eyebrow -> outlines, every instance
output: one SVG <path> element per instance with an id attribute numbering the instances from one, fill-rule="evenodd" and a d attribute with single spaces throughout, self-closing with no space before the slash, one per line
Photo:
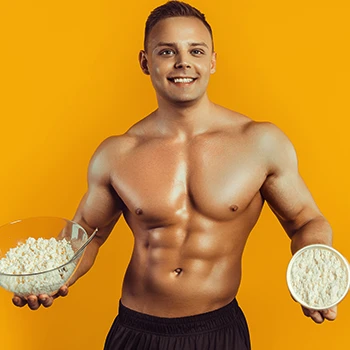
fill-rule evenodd
<path id="1" fill-rule="evenodd" d="M 160 42 L 155 46 L 158 47 L 166 46 L 171 47 L 175 47 L 177 46 L 176 43 L 172 42 Z M 191 47 L 203 46 L 209 49 L 208 45 L 204 42 L 193 42 L 188 45 Z"/>

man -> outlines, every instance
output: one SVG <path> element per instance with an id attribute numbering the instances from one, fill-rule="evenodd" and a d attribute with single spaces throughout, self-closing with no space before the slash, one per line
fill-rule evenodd
<path id="1" fill-rule="evenodd" d="M 217 105 L 209 100 L 207 93 L 209 78 L 216 70 L 216 55 L 213 49 L 212 31 L 203 14 L 189 5 L 178 1 L 170 1 L 152 12 L 146 23 L 144 50 L 140 51 L 139 60 L 142 71 L 150 77 L 157 96 L 158 109 L 132 127 L 123 135 L 109 138 L 100 145 L 93 156 L 89 168 L 89 187 L 73 219 L 90 231 L 98 227 L 98 234 L 88 247 L 84 261 L 71 284 L 90 269 L 99 250 L 122 214 L 134 234 L 135 244 L 132 256 L 124 278 L 119 313 L 107 337 L 105 349 L 250 349 L 249 333 L 244 316 L 235 299 L 241 279 L 241 258 L 248 236 L 258 219 L 265 200 L 269 205 L 291 239 L 292 254 L 307 244 L 320 243 L 332 245 L 331 228 L 320 212 L 298 173 L 295 151 L 287 137 L 271 123 L 257 123 L 246 117 Z M 56 296 L 30 296 L 27 301 L 14 296 L 13 301 L 18 307 L 27 304 L 33 310 L 42 305 L 48 307 L 58 295 L 67 295 L 68 289 L 64 286 Z M 304 308 L 304 313 L 318 323 L 336 318 L 336 308 L 325 311 L 313 312 Z"/>

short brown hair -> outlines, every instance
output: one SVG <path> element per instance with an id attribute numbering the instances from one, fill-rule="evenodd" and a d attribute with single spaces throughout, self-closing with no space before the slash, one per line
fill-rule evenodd
<path id="1" fill-rule="evenodd" d="M 150 14 L 146 22 L 144 40 L 144 49 L 147 50 L 148 38 L 149 34 L 152 29 L 160 20 L 173 17 L 194 17 L 199 19 L 205 25 L 209 32 L 212 40 L 212 45 L 214 48 L 213 41 L 213 37 L 212 30 L 210 24 L 206 20 L 205 15 L 195 8 L 185 2 L 172 0 L 154 9 Z"/>

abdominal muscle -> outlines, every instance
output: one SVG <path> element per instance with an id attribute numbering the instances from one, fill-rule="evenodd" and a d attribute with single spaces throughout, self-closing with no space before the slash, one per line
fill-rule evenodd
<path id="1" fill-rule="evenodd" d="M 185 231 L 178 227 L 167 227 L 159 228 L 148 231 L 134 230 L 135 240 L 134 250 L 124 279 L 122 295 L 122 303 L 126 306 L 139 312 L 162 317 L 179 317 L 198 314 L 217 309 L 227 304 L 236 297 L 241 278 L 241 256 L 250 230 L 235 230 L 231 222 L 224 224 L 212 225 L 210 231 Z"/>

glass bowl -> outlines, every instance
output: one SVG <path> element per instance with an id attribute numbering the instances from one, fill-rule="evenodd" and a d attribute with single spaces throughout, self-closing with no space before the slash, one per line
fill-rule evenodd
<path id="1" fill-rule="evenodd" d="M 288 288 L 292 296 L 298 303 L 307 308 L 315 310 L 326 310 L 338 304 L 347 295 L 350 285 L 350 268 L 347 259 L 337 250 L 329 246 L 322 244 L 313 244 L 304 247 L 295 253 L 288 264 L 287 273 L 287 282 Z"/>
<path id="2" fill-rule="evenodd" d="M 63 218 L 53 217 L 34 217 L 16 221 L 0 226 L 0 286 L 9 291 L 22 297 L 44 294 L 52 295 L 68 282 L 78 267 L 84 254 L 86 246 L 90 243 L 96 233 L 97 228 L 90 236 L 82 226 L 75 222 Z"/>

